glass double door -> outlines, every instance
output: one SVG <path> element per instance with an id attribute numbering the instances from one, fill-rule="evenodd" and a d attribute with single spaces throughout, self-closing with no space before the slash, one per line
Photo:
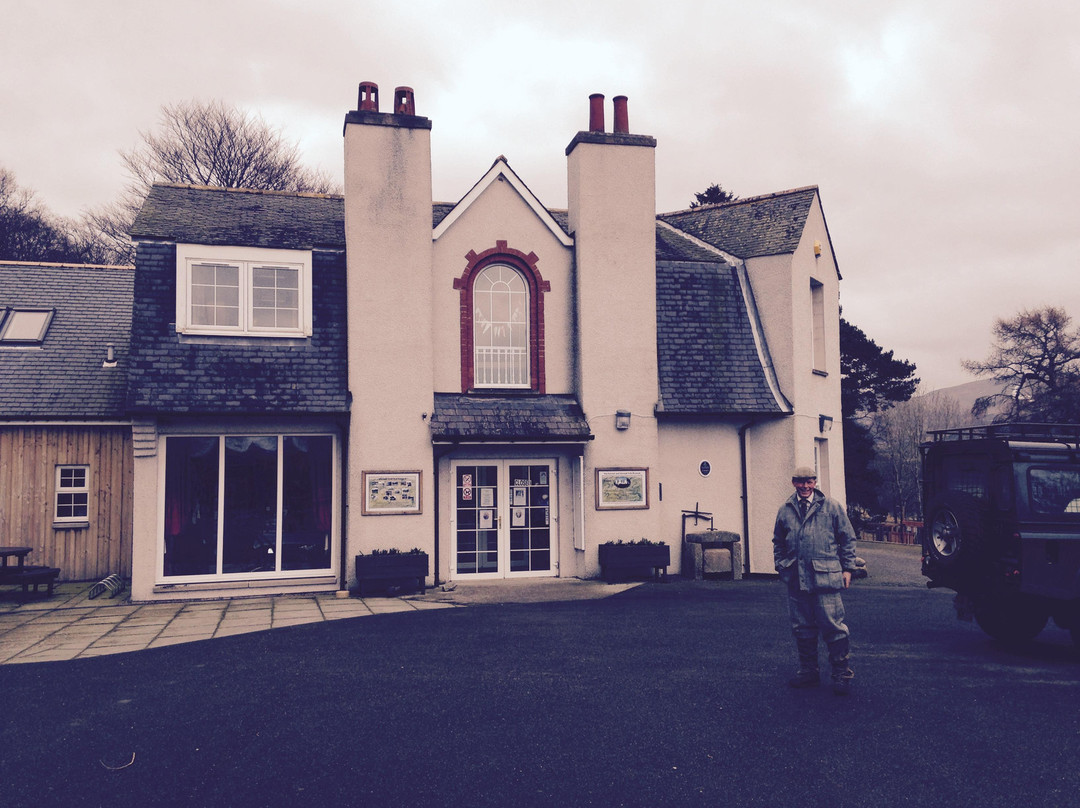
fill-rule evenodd
<path id="1" fill-rule="evenodd" d="M 554 460 L 486 460 L 482 461 L 457 461 L 451 464 L 454 483 L 454 503 L 451 526 L 453 539 L 452 566 L 454 578 L 480 577 L 553 576 L 557 573 L 556 489 Z"/>

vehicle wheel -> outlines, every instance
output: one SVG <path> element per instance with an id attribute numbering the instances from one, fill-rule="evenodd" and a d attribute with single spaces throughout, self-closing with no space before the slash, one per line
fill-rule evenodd
<path id="1" fill-rule="evenodd" d="M 1003 643 L 1013 645 L 1026 643 L 1035 638 L 1047 624 L 1049 617 L 1048 611 L 1038 604 L 1020 597 L 1009 597 L 983 601 L 976 604 L 974 612 L 975 620 L 983 631 L 993 638 Z M 1074 640 L 1076 635 L 1074 628 Z"/>
<path id="2" fill-rule="evenodd" d="M 953 568 L 959 565 L 972 554 L 983 538 L 983 510 L 974 498 L 964 494 L 951 494 L 932 504 L 928 511 L 926 550 L 942 568 Z"/>

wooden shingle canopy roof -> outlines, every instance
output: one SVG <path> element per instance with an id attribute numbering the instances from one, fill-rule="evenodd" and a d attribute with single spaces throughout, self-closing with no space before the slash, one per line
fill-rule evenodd
<path id="1" fill-rule="evenodd" d="M 51 318 L 41 343 L 23 344 L 0 343 L 0 417 L 4 420 L 111 420 L 123 417 L 131 324 L 134 270 L 128 267 L 0 262 L 0 321 L 14 309 L 52 310 Z M 111 343 L 116 364 L 105 365 Z"/>

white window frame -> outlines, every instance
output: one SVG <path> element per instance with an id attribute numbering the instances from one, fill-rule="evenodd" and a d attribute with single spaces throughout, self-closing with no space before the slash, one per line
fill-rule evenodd
<path id="1" fill-rule="evenodd" d="M 289 250 L 247 247 L 231 247 L 178 244 L 176 250 L 176 332 L 183 334 L 199 335 L 306 338 L 312 335 L 312 254 L 310 250 Z M 191 314 L 191 269 L 196 264 L 225 264 L 239 267 L 240 321 L 237 326 L 210 326 L 193 324 Z M 253 270 L 260 267 L 276 267 L 299 270 L 299 314 L 298 323 L 296 328 L 256 327 L 253 322 Z"/>
<path id="2" fill-rule="evenodd" d="M 473 388 L 478 389 L 530 389 L 532 384 L 531 373 L 531 305 L 529 284 L 522 271 L 506 263 L 493 263 L 480 270 L 472 280 L 472 303 L 474 312 L 473 329 Z M 511 336 L 509 345 L 479 345 L 476 335 L 477 329 L 485 327 L 480 318 L 479 295 L 490 295 L 491 291 L 478 292 L 477 285 L 486 274 L 496 269 L 512 273 L 523 289 L 519 291 L 510 291 L 511 298 L 520 297 L 523 302 L 523 314 L 524 338 L 522 347 L 513 345 Z M 489 324 L 495 328 L 513 328 L 512 321 Z M 491 356 L 490 363 L 481 363 L 480 356 L 485 353 Z M 487 370 L 486 376 L 482 371 L 485 366 Z"/>
<path id="3" fill-rule="evenodd" d="M 54 512 L 54 524 L 85 524 L 89 523 L 90 485 L 90 466 L 83 464 L 62 464 L 56 466 L 55 479 Z M 80 495 L 84 496 L 86 513 L 81 515 L 71 515 L 61 516 L 60 511 L 61 506 L 60 499 L 61 495 Z M 62 485 L 63 471 L 81 470 L 83 477 L 83 486 Z M 71 507 L 69 504 L 64 507 Z"/>

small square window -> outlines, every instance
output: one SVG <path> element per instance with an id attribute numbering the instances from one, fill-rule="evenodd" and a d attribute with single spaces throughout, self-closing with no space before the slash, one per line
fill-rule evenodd
<path id="1" fill-rule="evenodd" d="M 84 522 L 88 520 L 89 490 L 89 467 L 82 465 L 57 466 L 56 481 L 55 522 Z"/>

